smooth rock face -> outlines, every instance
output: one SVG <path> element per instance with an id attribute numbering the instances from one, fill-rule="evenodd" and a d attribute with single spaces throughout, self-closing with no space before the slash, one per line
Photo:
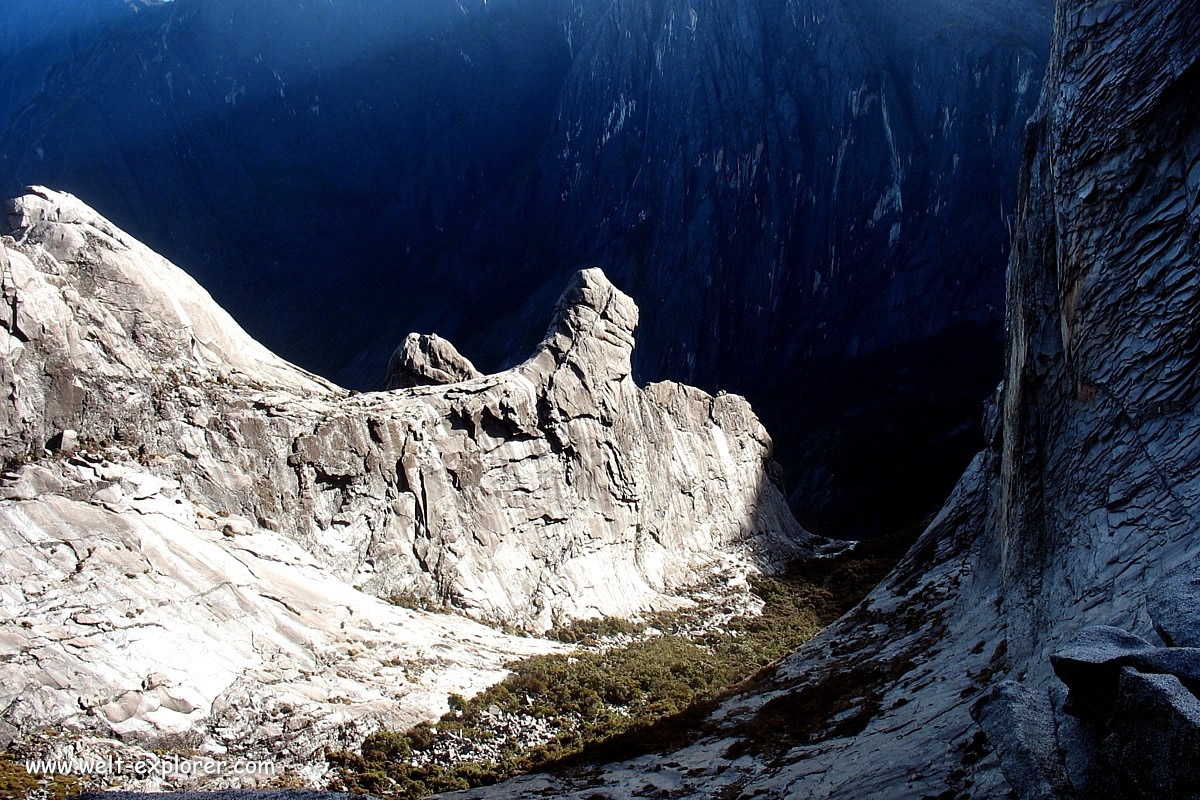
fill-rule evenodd
<path id="1" fill-rule="evenodd" d="M 638 308 L 596 269 L 578 272 L 563 295 L 545 340 L 531 359 L 510 371 L 440 386 L 355 396 L 281 360 L 251 339 L 194 281 L 70 196 L 38 188 L 8 204 L 0 311 L 0 458 L 0 696 L 5 738 L 54 725 L 90 738 L 119 737 L 123 748 L 183 744 L 211 753 L 280 759 L 285 764 L 322 764 L 321 749 L 351 747 L 380 725 L 399 729 L 443 713 L 450 691 L 470 695 L 502 677 L 504 662 L 558 646 L 499 633 L 462 616 L 409 612 L 377 598 L 413 592 L 450 609 L 536 631 L 570 618 L 630 614 L 679 606 L 675 593 L 704 580 L 778 567 L 820 543 L 800 529 L 768 475 L 771 442 L 744 400 L 665 383 L 639 388 L 630 375 Z"/>
<path id="2" fill-rule="evenodd" d="M 50 460 L 9 473 L 0 483 L 0 655 L 0 703 L 6 723 L 22 734 L 54 727 L 87 738 L 118 738 L 134 751 L 183 746 L 207 753 L 278 761 L 280 767 L 301 765 L 319 775 L 323 748 L 352 746 L 380 726 L 402 729 L 445 712 L 448 692 L 472 694 L 504 676 L 506 661 L 554 649 L 549 643 L 506 635 L 460 616 L 421 613 L 398 608 L 353 588 L 287 536 L 215 512 L 191 500 L 180 484 L 136 463 L 80 454 L 66 461 Z M 81 756 L 95 758 L 99 751 L 84 745 Z"/>
<path id="3" fill-rule="evenodd" d="M 451 343 L 435 334 L 425 334 L 411 333 L 393 354 L 389 363 L 384 388 L 390 390 L 432 385 L 443 385 L 464 381 L 483 376 L 472 363 L 458 352 Z"/>
<path id="4" fill-rule="evenodd" d="M 630 614 L 674 605 L 670 594 L 730 565 L 753 569 L 780 565 L 810 547 L 767 474 L 771 442 L 743 399 L 730 395 L 712 396 L 676 384 L 634 385 L 630 363 L 638 308 L 597 270 L 580 271 L 563 296 L 546 339 L 531 359 L 510 371 L 440 387 L 353 396 L 276 358 L 248 337 L 194 282 L 70 197 L 39 189 L 10 204 L 9 270 L 5 276 L 4 360 L 3 455 L 12 459 L 38 454 L 52 432 L 72 428 L 83 442 L 111 442 L 150 463 L 156 475 L 179 483 L 187 497 L 222 515 L 244 516 L 250 526 L 286 532 L 340 578 L 379 595 L 408 592 L 434 597 L 476 615 L 537 630 L 574 617 Z"/>
<path id="5" fill-rule="evenodd" d="M 489 372 L 516 363 L 537 342 L 546 313 L 577 264 L 598 264 L 643 307 L 638 379 L 671 379 L 747 395 L 781 446 L 795 506 L 816 524 L 857 536 L 917 523 L 936 508 L 978 446 L 977 407 L 1001 376 L 1003 287 L 1023 126 L 1036 103 L 1051 27 L 1051 0 L 742 0 L 337 0 L 309 3 L 180 0 L 88 28 L 99 0 L 55 0 L 76 13 L 73 29 L 42 11 L 51 32 L 73 31 L 82 42 L 72 50 L 56 35 L 57 56 L 8 62 L 25 100 L 0 119 L 0 191 L 7 195 L 32 182 L 70 190 L 192 272 L 258 339 L 285 356 L 353 388 L 376 389 L 395 344 L 411 330 L 437 331 Z M 31 29 L 44 0 L 6 0 L 16 37 Z"/>
<path id="6" fill-rule="evenodd" d="M 1200 282 L 1195 244 L 1200 237 L 1200 4 L 1193 0 L 1157 0 L 1135 4 L 1058 0 L 1052 61 L 1038 113 L 1029 126 L 1008 290 L 1008 370 L 989 429 L 989 448 L 975 459 L 944 508 L 895 571 L 862 604 L 792 656 L 750 692 L 727 700 L 704 735 L 688 747 L 568 776 L 535 776 L 466 794 L 470 797 L 624 797 L 652 784 L 681 799 L 715 795 L 822 798 L 1001 797 L 1070 782 L 1062 797 L 1193 797 L 1196 790 L 1196 697 L 1172 671 L 1191 668 L 1193 650 L 1154 647 L 1155 628 L 1180 631 L 1181 606 L 1157 623 L 1147 614 L 1157 581 L 1200 554 L 1196 509 L 1200 507 L 1200 373 L 1193 346 L 1200 337 Z M 1080 683 L 1097 669 L 1107 676 L 1109 728 L 1069 714 L 1049 656 L 1059 649 L 1073 657 Z M 1024 688 L 1004 702 L 976 723 L 969 713 L 985 689 L 1007 679 Z M 1052 751 L 1034 746 L 1050 715 L 1057 739 Z M 1065 649 L 1084 629 L 1099 625 L 1086 649 Z"/>

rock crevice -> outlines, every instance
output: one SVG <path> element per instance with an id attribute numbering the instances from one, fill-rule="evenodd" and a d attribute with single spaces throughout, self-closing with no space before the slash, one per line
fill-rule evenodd
<path id="1" fill-rule="evenodd" d="M 583 778 L 540 776 L 478 791 L 471 797 L 518 797 L 527 791 L 574 799 L 670 781 L 674 798 L 707 798 L 720 788 L 752 796 L 824 798 L 1193 797 L 1200 749 L 1194 617 L 1200 495 L 1200 369 L 1195 346 L 1200 339 L 1200 93 L 1194 78 L 1200 59 L 1200 5 L 1194 0 L 1156 0 L 1140 3 L 1058 0 L 1051 62 L 1037 112 L 1028 127 L 1007 286 L 1007 373 L 985 416 L 988 448 L 974 460 L 945 506 L 898 567 L 863 603 L 714 714 L 708 733 L 686 749 L 605 767 Z"/>

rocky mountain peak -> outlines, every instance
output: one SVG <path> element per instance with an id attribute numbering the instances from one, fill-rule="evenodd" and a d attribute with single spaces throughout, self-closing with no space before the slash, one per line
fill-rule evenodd
<path id="1" fill-rule="evenodd" d="M 681 608 L 693 586 L 776 570 L 823 543 L 800 528 L 769 475 L 772 442 L 745 399 L 666 382 L 639 387 L 630 374 L 638 307 L 596 268 L 576 273 L 561 298 L 545 340 L 530 359 L 510 370 L 482 376 L 447 340 L 410 335 L 395 357 L 397 379 L 434 385 L 353 395 L 278 358 L 247 335 L 194 280 L 70 195 L 35 187 L 7 205 L 0 312 L 0 456 L 0 546 L 9 582 L 0 621 L 0 658 L 7 670 L 0 702 L 17 731 L 50 724 L 146 742 L 184 733 L 246 754 L 268 744 L 280 707 L 297 708 L 292 757 L 303 758 L 338 736 L 353 739 L 381 723 L 405 725 L 438 709 L 448 691 L 469 691 L 510 655 L 554 648 L 482 630 L 465 620 L 414 619 L 377 599 L 389 596 L 535 632 L 569 620 Z M 439 663 L 413 700 L 398 701 L 393 684 L 415 691 L 408 675 L 349 658 L 365 641 L 415 663 L 432 647 Z M 219 649 L 224 655 L 202 674 L 191 668 Z M 257 620 L 268 620 L 271 636 L 254 638 Z M 330 690 L 313 691 L 309 679 L 329 682 Z"/>
<path id="2" fill-rule="evenodd" d="M 565 360 L 576 349 L 583 351 L 577 359 L 605 365 L 617 379 L 631 374 L 630 364 L 640 312 L 632 298 L 617 289 L 598 267 L 576 271 L 555 307 L 552 323 L 543 346 Z"/>
<path id="3" fill-rule="evenodd" d="M 413 332 L 404 341 L 394 352 L 390 360 L 385 380 L 385 389 L 391 390 L 433 385 L 444 385 L 472 379 L 482 375 L 467 358 L 461 355 L 451 342 L 435 334 L 421 334 Z"/>
<path id="4" fill-rule="evenodd" d="M 732 560 L 754 570 L 782 564 L 809 544 L 767 473 L 772 443 L 746 402 L 734 395 L 715 397 L 677 384 L 635 385 L 629 367 L 638 312 L 634 303 L 595 268 L 577 273 L 563 294 L 546 338 L 531 359 L 510 370 L 483 377 L 444 340 L 418 336 L 401 345 L 399 361 L 428 381 L 434 375 L 443 385 L 353 396 L 274 356 L 245 333 L 192 279 L 71 196 L 38 188 L 9 203 L 10 267 L 4 274 L 9 348 L 0 375 L 8 386 L 5 456 L 40 457 L 44 444 L 70 430 L 83 442 L 114 442 L 137 453 L 162 454 L 157 470 L 207 506 L 292 535 L 340 576 L 379 593 L 414 592 L 489 618 L 540 630 L 561 619 L 672 606 L 672 592 L 698 579 L 716 563 Z"/>
<path id="5" fill-rule="evenodd" d="M 600 268 L 578 270 L 571 278 L 555 306 L 547 333 L 525 370 L 531 376 L 550 377 L 567 364 L 591 384 L 624 380 L 632 375 L 631 361 L 639 315 L 636 302 L 613 285 Z M 483 376 L 472 363 L 449 341 L 435 334 L 410 333 L 390 359 L 385 385 L 387 390 L 451 384 Z"/>
<path id="6" fill-rule="evenodd" d="M 63 296 L 68 306 L 77 302 L 88 308 L 88 321 L 125 334 L 125 341 L 114 342 L 116 351 L 100 352 L 92 344 L 97 336 L 83 336 L 69 348 L 58 342 L 50 349 L 60 356 L 69 355 L 72 369 L 81 375 L 93 373 L 101 361 L 112 360 L 136 374 L 171 365 L 213 372 L 231 380 L 252 379 L 295 390 L 328 395 L 336 390 L 330 383 L 280 359 L 253 339 L 187 275 L 103 218 L 73 195 L 31 186 L 24 195 L 7 201 L 2 232 L 39 255 L 38 270 L 78 290 L 78 298 L 69 292 Z M 29 318 L 28 330 L 36 329 L 53 338 L 71 326 L 70 311 L 48 293 L 36 294 L 25 292 L 11 305 L 12 313 Z"/>

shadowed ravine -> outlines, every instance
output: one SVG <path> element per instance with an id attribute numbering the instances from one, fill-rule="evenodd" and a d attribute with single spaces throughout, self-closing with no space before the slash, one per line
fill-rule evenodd
<path id="1" fill-rule="evenodd" d="M 37 98 L 0 114 L 0 191 L 7 197 L 34 183 L 72 192 L 194 276 L 259 340 L 286 358 L 351 389 L 378 389 L 390 351 L 409 331 L 438 332 L 487 373 L 513 366 L 531 352 L 562 288 L 577 267 L 600 266 L 643 310 L 635 375 L 641 383 L 668 380 L 746 395 L 777 439 L 790 501 L 806 528 L 856 539 L 915 524 L 935 510 L 980 442 L 977 410 L 1001 376 L 1003 285 L 1023 124 L 1033 110 L 1049 37 L 1051 0 L 927 0 L 918 7 L 889 0 L 687 0 L 340 1 L 315 3 L 179 0 L 132 16 L 125 28 L 64 40 L 56 22 L 51 39 L 60 50 Z M 27 6 L 43 0 L 7 0 L 17 31 Z M 13 70 L 11 81 L 24 92 L 44 77 Z M 928 467 L 926 481 L 912 481 L 914 456 Z M 89 7 L 93 0 L 54 0 Z"/>
<path id="2" fill-rule="evenodd" d="M 1200 543 L 1195 509 L 1200 501 L 1200 81 L 1200 0 L 1057 0 L 1048 70 L 1024 137 L 1008 265 L 1003 379 L 982 411 L 983 447 L 893 569 L 875 583 L 886 554 L 867 564 L 800 528 L 773 477 L 770 438 L 744 399 L 668 383 L 639 385 L 631 361 L 639 308 L 597 268 L 574 273 L 533 356 L 508 370 L 481 375 L 445 339 L 396 337 L 392 380 L 425 385 L 372 394 L 352 394 L 292 366 L 253 341 L 196 283 L 71 196 L 36 188 L 14 201 L 6 219 L 0 328 L 4 473 L 0 488 L 4 604 L 0 612 L 1 734 L 59 752 L 199 752 L 206 758 L 274 756 L 295 766 L 279 797 L 312 798 L 294 787 L 331 785 L 398 798 L 463 787 L 454 798 L 898 799 L 1141 800 L 1195 797 L 1200 783 Z M 708 683 L 742 641 L 763 669 L 730 670 L 727 687 Z M 492 734 L 511 722 L 538 742 L 515 752 Z M 570 725 L 606 719 L 615 737 L 579 741 Z M 730 30 L 754 31 L 755 3 L 727 12 Z M 424 767 L 465 752 L 498 753 L 495 760 Z M 619 0 L 598 28 L 638 15 Z M 844 589 L 858 580 L 875 586 L 859 601 Z M 698 625 L 672 639 L 671 622 Z"/>

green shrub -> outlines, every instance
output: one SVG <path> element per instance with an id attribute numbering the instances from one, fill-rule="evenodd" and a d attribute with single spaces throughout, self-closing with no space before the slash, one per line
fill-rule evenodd
<path id="1" fill-rule="evenodd" d="M 451 712 L 434 727 L 424 723 L 406 733 L 382 732 L 367 738 L 359 754 L 341 753 L 329 757 L 336 776 L 332 787 L 398 800 L 493 783 L 516 775 L 594 759 L 615 760 L 683 745 L 686 735 L 694 735 L 716 703 L 769 664 L 792 652 L 861 599 L 904 553 L 908 541 L 898 538 L 865 544 L 842 556 L 799 563 L 784 576 L 752 578 L 751 589 L 764 603 L 761 615 L 735 618 L 721 631 L 704 634 L 694 641 L 678 633 L 637 640 L 620 648 L 535 656 L 509 664 L 511 675 L 473 698 L 451 697 Z M 497 761 L 413 765 L 411 756 L 433 749 L 439 734 L 452 733 L 478 741 L 496 739 L 488 721 L 492 707 L 545 720 L 557 731 L 550 741 L 524 749 L 514 742 L 504 743 Z M 608 636 L 644 634 L 646 626 L 609 618 L 580 621 L 551 631 L 550 638 L 572 643 L 593 642 Z M 651 620 L 661 631 L 687 630 L 687 611 Z"/>
<path id="2" fill-rule="evenodd" d="M 411 592 L 406 592 L 387 596 L 382 599 L 392 605 L 412 610 L 435 612 L 446 612 L 447 610 L 443 605 L 428 597 Z"/>
<path id="3" fill-rule="evenodd" d="M 582 643 L 620 635 L 636 636 L 644 631 L 646 627 L 624 619 L 612 617 L 601 617 L 576 621 L 556 627 L 546 634 L 547 638 L 569 644 Z"/>
<path id="4" fill-rule="evenodd" d="M 79 777 L 59 775 L 32 775 L 13 757 L 6 753 L 0 756 L 0 797 L 9 800 L 61 800 L 76 795 L 85 788 Z"/>

